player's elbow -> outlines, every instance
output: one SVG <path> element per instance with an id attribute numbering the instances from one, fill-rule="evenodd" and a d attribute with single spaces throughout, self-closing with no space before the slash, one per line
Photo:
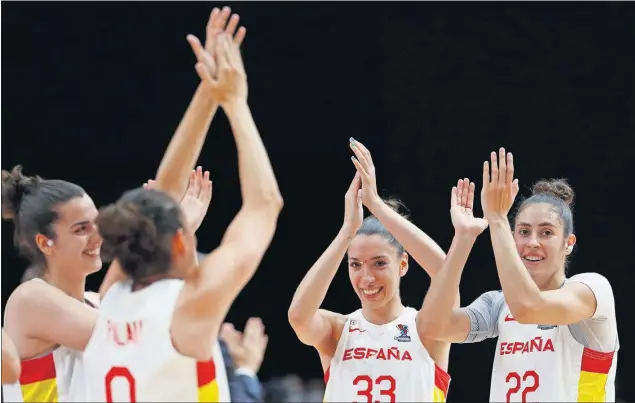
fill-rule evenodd
<path id="1" fill-rule="evenodd" d="M 289 323 L 294 330 L 301 328 L 303 324 L 306 324 L 307 320 L 307 315 L 303 311 L 297 302 L 294 300 L 288 310 L 288 315 L 287 315 Z"/>
<path id="2" fill-rule="evenodd" d="M 521 324 L 531 324 L 535 323 L 538 314 L 541 308 L 541 302 L 536 300 L 531 301 L 525 300 L 527 301 L 520 301 L 512 303 L 508 303 L 511 314 L 516 321 Z"/>
<path id="3" fill-rule="evenodd" d="M 284 205 L 284 201 L 278 188 L 275 185 L 275 187 L 264 189 L 257 193 L 257 197 L 250 199 L 245 199 L 243 205 L 243 209 L 265 211 L 277 217 L 281 211 Z"/>

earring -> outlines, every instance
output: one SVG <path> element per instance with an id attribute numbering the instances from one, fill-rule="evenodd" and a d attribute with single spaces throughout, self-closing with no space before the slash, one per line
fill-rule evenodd
<path id="1" fill-rule="evenodd" d="M 47 244 L 50 248 L 53 244 L 53 241 L 49 239 L 47 242 Z"/>

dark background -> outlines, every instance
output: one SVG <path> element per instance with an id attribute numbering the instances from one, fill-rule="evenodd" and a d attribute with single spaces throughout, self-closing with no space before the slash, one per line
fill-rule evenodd
<path id="1" fill-rule="evenodd" d="M 230 3 L 249 30 L 243 49 L 249 80 L 250 104 L 273 163 L 285 201 L 276 237 L 257 274 L 234 304 L 228 318 L 241 328 L 248 316 L 262 316 L 271 339 L 261 374 L 265 378 L 294 372 L 305 378 L 321 377 L 318 354 L 298 341 L 287 322 L 286 312 L 296 286 L 337 232 L 343 217 L 343 196 L 354 174 L 348 143 L 350 135 L 365 143 L 373 153 L 382 194 L 401 197 L 412 210 L 412 219 L 447 250 L 453 231 L 449 216 L 449 190 L 458 177 L 473 177 L 480 188 L 481 164 L 491 150 L 504 146 L 514 153 L 518 175 L 525 194 L 532 183 L 544 177 L 568 177 L 577 192 L 575 210 L 578 245 L 570 266 L 570 274 L 595 270 L 610 279 L 615 295 L 621 346 L 618 368 L 618 395 L 629 402 L 635 400 L 634 316 L 628 307 L 633 247 L 632 178 L 626 164 L 632 162 L 635 122 L 635 6 L 625 3 L 319 3 L 259 3 Z M 2 2 L 2 169 L 21 163 L 29 173 L 81 183 L 99 206 L 115 200 L 122 192 L 151 178 L 198 82 L 186 34 L 193 33 L 202 38 L 212 3 L 185 3 L 12 3 Z M 201 251 L 214 249 L 241 203 L 234 144 L 224 114 L 218 112 L 199 162 L 213 174 L 214 194 L 209 214 L 198 235 Z M 476 345 L 453 345 L 450 366 L 452 376 L 450 400 L 487 399 L 495 339 Z M 482 235 L 470 258 L 460 287 L 464 304 L 499 285 L 488 235 Z M 12 224 L 2 224 L 3 306 L 27 264 L 17 258 L 11 243 Z M 343 268 L 336 276 L 324 307 L 347 314 L 360 306 Z M 429 282 L 426 274 L 413 263 L 401 290 L 405 304 L 419 307 Z M 89 278 L 89 288 L 97 289 L 102 273 Z"/>

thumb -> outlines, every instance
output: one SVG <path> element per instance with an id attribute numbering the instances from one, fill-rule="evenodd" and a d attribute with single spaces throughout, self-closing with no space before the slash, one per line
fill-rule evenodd
<path id="1" fill-rule="evenodd" d="M 519 190 L 519 183 L 518 179 L 514 179 L 514 180 L 512 183 L 512 190 L 514 197 L 518 194 Z"/>

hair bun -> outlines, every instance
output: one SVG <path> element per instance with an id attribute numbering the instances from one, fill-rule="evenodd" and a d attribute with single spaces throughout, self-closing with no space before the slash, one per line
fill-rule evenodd
<path id="1" fill-rule="evenodd" d="M 573 203 L 574 197 L 574 190 L 568 183 L 566 179 L 551 179 L 547 180 L 542 180 L 534 184 L 532 191 L 533 195 L 549 195 L 562 200 L 565 204 L 570 205 Z"/>
<path id="2" fill-rule="evenodd" d="M 399 214 L 403 217 L 407 219 L 409 219 L 410 215 L 409 214 L 410 211 L 402 201 L 396 198 L 388 198 L 382 199 L 384 203 L 390 207 L 393 210 Z"/>
<path id="3" fill-rule="evenodd" d="M 2 170 L 2 218 L 7 219 L 13 219 L 18 213 L 24 195 L 29 193 L 34 187 L 42 181 L 42 180 L 39 176 L 29 177 L 22 175 L 22 165 L 17 165 L 10 171 Z"/>

